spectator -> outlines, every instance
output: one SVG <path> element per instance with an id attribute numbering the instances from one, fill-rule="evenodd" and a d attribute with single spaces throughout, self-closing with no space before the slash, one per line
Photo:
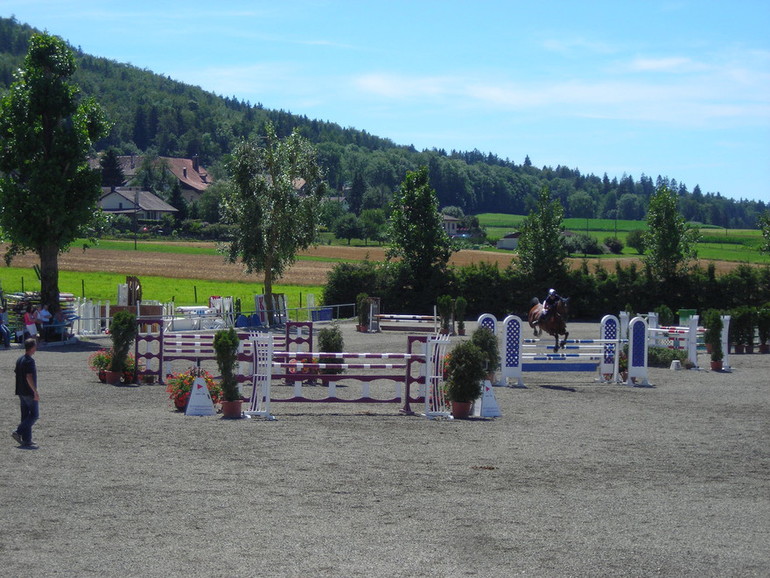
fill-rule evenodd
<path id="1" fill-rule="evenodd" d="M 11 337 L 11 331 L 8 324 L 9 320 L 7 310 L 5 307 L 0 307 L 0 336 L 6 349 L 10 349 Z"/>
<path id="2" fill-rule="evenodd" d="M 37 338 L 37 328 L 35 316 L 33 312 L 33 308 L 31 304 L 28 304 L 26 308 L 25 312 L 23 316 L 24 330 L 24 339 L 33 338 Z"/>

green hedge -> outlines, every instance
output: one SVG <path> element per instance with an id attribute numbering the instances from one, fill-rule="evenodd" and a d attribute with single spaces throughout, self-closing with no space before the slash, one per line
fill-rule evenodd
<path id="1" fill-rule="evenodd" d="M 501 268 L 495 264 L 480 263 L 465 267 L 414 275 L 399 263 L 379 263 L 367 261 L 362 263 L 340 263 L 330 272 L 324 292 L 324 304 L 353 303 L 357 294 L 362 292 L 381 298 L 382 312 L 422 314 L 431 311 L 439 295 L 463 296 L 468 302 L 467 315 L 472 317 L 482 313 L 491 313 L 501 318 L 511 313 L 525 317 L 533 297 L 543 298 L 551 286 L 563 296 L 570 297 L 570 318 L 598 320 L 606 314 L 628 309 L 634 312 L 645 312 L 666 307 L 673 311 L 685 308 L 703 311 L 713 308 L 723 311 L 743 305 L 758 307 L 770 301 L 770 267 L 753 267 L 744 263 L 729 273 L 717 277 L 714 267 L 700 268 L 667 283 L 658 282 L 650 278 L 645 269 L 633 264 L 608 270 L 598 264 L 591 269 L 586 261 L 580 269 L 566 273 L 563 278 L 550 280 L 548 285 L 534 282 L 511 267 Z"/>

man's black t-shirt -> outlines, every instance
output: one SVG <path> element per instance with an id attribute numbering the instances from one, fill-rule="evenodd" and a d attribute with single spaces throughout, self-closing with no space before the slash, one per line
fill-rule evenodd
<path id="1" fill-rule="evenodd" d="M 15 370 L 16 376 L 16 389 L 15 394 L 18 396 L 34 397 L 34 393 L 29 385 L 26 376 L 31 373 L 33 377 L 33 383 L 37 384 L 36 377 L 36 368 L 35 361 L 32 356 L 25 354 L 17 359 Z"/>

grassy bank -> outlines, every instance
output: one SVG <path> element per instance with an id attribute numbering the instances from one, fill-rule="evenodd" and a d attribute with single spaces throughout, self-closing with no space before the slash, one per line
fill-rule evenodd
<path id="1" fill-rule="evenodd" d="M 141 276 L 143 299 L 163 302 L 174 301 L 178 305 L 207 305 L 209 296 L 231 296 L 241 300 L 243 310 L 254 310 L 254 295 L 264 292 L 259 282 L 233 282 L 181 279 L 169 277 Z M 95 300 L 117 302 L 117 285 L 125 282 L 125 275 L 107 273 L 60 271 L 60 291 Z M 33 270 L 26 268 L 2 267 L 0 271 L 0 282 L 5 293 L 40 290 L 40 283 Z M 313 293 L 318 304 L 322 294 L 322 286 L 300 286 L 276 285 L 273 292 L 286 294 L 290 308 L 306 306 L 308 294 Z"/>

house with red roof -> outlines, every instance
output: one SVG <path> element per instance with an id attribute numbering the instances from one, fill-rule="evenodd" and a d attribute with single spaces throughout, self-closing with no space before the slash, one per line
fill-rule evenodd
<path id="1" fill-rule="evenodd" d="M 156 157 L 154 162 L 161 164 L 178 180 L 183 196 L 188 203 L 197 202 L 204 191 L 212 183 L 212 179 L 207 170 L 200 165 L 197 156 L 191 159 L 170 157 Z M 145 158 L 141 155 L 126 155 L 117 157 L 125 178 L 124 185 L 130 183 L 135 177 Z M 100 168 L 99 158 L 91 159 L 89 163 L 92 168 Z"/>

